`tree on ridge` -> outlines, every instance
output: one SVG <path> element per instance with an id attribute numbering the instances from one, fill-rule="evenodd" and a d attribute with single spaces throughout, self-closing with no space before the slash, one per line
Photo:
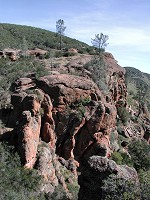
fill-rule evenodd
<path id="1" fill-rule="evenodd" d="M 101 53 L 105 51 L 105 47 L 108 45 L 107 40 L 109 39 L 108 35 L 105 35 L 102 33 L 98 34 L 95 34 L 95 38 L 91 40 L 93 41 L 91 41 L 93 45 L 93 46 L 97 48 L 98 50 L 99 55 L 101 55 Z"/>
<path id="2" fill-rule="evenodd" d="M 60 19 L 57 21 L 56 22 L 56 32 L 58 33 L 60 41 L 60 46 L 59 47 L 61 51 L 62 48 L 62 37 L 64 34 L 64 30 L 65 32 L 66 26 L 64 24 L 64 20 Z"/>

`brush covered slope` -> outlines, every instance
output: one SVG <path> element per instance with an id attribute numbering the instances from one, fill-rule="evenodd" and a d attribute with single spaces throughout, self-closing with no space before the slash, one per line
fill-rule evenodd
<path id="1" fill-rule="evenodd" d="M 21 163 L 17 167 L 22 169 L 22 173 L 27 173 L 25 180 L 21 180 L 22 186 L 21 194 L 16 192 L 16 180 L 9 175 L 5 170 L 7 159 L 3 159 L 4 165 L 2 165 L 0 170 L 5 171 L 5 176 L 1 177 L 1 181 L 6 175 L 14 188 L 10 187 L 11 195 L 8 189 L 2 193 L 1 199 L 23 198 L 30 199 L 64 199 L 94 200 L 123 199 L 149 199 L 150 159 L 150 147 L 148 144 L 150 140 L 150 123 L 148 113 L 143 112 L 137 99 L 137 108 L 128 103 L 128 88 L 125 83 L 125 75 L 127 70 L 118 65 L 111 53 L 104 52 L 101 59 L 95 55 L 77 53 L 73 56 L 65 57 L 63 56 L 40 59 L 36 57 L 22 57 L 13 62 L 6 58 L 1 58 L 1 80 L 6 80 L 5 84 L 1 83 L 1 107 L 0 111 L 1 125 L 0 133 L 1 155 L 11 158 L 15 152 Z M 6 151 L 6 142 L 14 148 L 12 153 Z M 32 187 L 25 182 L 30 179 Z M 38 185 L 35 180 L 41 178 Z M 11 80 L 12 72 L 14 72 L 14 76 Z M 33 173 L 37 172 L 36 177 Z"/>
<path id="2" fill-rule="evenodd" d="M 146 107 L 147 105 L 147 109 L 150 110 L 150 75 L 146 73 L 144 73 L 137 69 L 132 67 L 125 67 L 126 73 L 126 82 L 129 93 L 129 100 L 130 98 L 131 97 L 139 102 L 144 105 L 144 103 Z M 129 101 L 129 103 L 133 105 L 134 103 L 135 102 Z"/>
<path id="3" fill-rule="evenodd" d="M 53 32 L 46 30 L 34 27 L 29 26 L 12 24 L 0 23 L 0 49 L 2 50 L 6 48 L 12 48 L 21 49 L 27 47 L 30 49 L 36 48 L 49 49 L 59 49 L 59 38 L 57 34 Z M 64 35 L 62 47 L 67 48 L 80 48 L 82 49 L 89 48 L 89 45 L 86 44 L 75 39 L 70 38 Z"/>

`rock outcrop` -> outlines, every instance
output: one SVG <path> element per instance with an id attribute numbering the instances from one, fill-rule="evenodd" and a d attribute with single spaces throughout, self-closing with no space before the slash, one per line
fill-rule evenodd
<path id="1" fill-rule="evenodd" d="M 0 51 L 0 58 L 7 58 L 7 56 L 10 60 L 15 61 L 19 59 L 21 55 L 22 56 L 33 56 L 38 57 L 46 55 L 48 52 L 49 51 L 37 48 L 24 51 L 20 49 L 16 49 L 6 48 L 7 49 L 2 49 L 4 50 Z"/>
<path id="2" fill-rule="evenodd" d="M 16 146 L 21 157 L 21 160 L 24 166 L 28 168 L 37 168 L 42 176 L 44 176 L 46 182 L 42 188 L 44 191 L 52 193 L 61 181 L 61 183 L 67 194 L 69 194 L 65 181 L 61 175 L 60 169 L 64 162 L 67 162 L 64 167 L 72 172 L 77 180 L 77 168 L 83 160 L 88 160 L 93 155 L 97 155 L 110 157 L 112 151 L 110 143 L 110 133 L 115 130 L 117 113 L 116 108 L 112 101 L 108 102 L 96 85 L 92 80 L 77 76 L 62 74 L 57 75 L 52 75 L 43 77 L 38 80 L 34 78 L 22 78 L 18 80 L 12 85 L 11 89 L 13 93 L 11 97 L 11 103 L 13 107 L 8 118 L 8 126 L 14 128 L 10 135 L 12 144 Z M 47 145 L 46 147 L 40 147 L 41 143 Z M 56 153 L 59 157 L 57 158 Z"/>
<path id="3" fill-rule="evenodd" d="M 38 48 L 34 48 L 36 49 L 27 50 L 26 54 L 28 55 L 32 55 L 38 57 L 44 55 L 45 55 L 49 52 L 46 50 L 40 49 Z"/>
<path id="4" fill-rule="evenodd" d="M 102 94 L 93 81 L 83 78 L 71 75 L 61 74 L 63 75 L 53 75 L 42 78 L 38 80 L 25 79 L 21 79 L 15 82 L 14 92 L 18 92 L 12 95 L 12 104 L 14 108 L 11 116 L 13 116 L 13 120 L 10 120 L 12 124 L 19 123 L 15 128 L 20 127 L 22 122 L 17 119 L 25 112 L 30 112 L 30 118 L 42 117 L 41 123 L 37 119 L 40 128 L 40 132 L 38 128 L 38 138 L 39 134 L 42 140 L 49 144 L 50 148 L 55 149 L 59 156 L 63 157 L 68 160 L 73 158 L 78 161 L 83 157 L 88 158 L 89 156 L 98 154 L 106 156 L 110 156 L 111 151 L 109 137 L 111 130 L 114 129 L 116 121 L 116 107 L 111 103 L 106 102 Z M 29 127 L 31 123 L 27 120 L 25 126 Z M 34 87 L 38 87 L 39 89 L 34 89 Z"/>
<path id="5" fill-rule="evenodd" d="M 19 55 L 21 52 L 21 50 L 19 49 L 15 49 L 7 48 L 2 51 L 0 51 L 0 58 L 3 57 L 4 58 L 9 57 L 12 61 L 16 61 L 19 57 Z"/>
<path id="6" fill-rule="evenodd" d="M 79 177 L 79 183 L 80 187 L 79 194 L 79 200 L 99 200 L 106 199 L 104 198 L 106 194 L 108 195 L 111 191 L 112 189 L 112 192 L 116 192 L 116 195 L 119 197 L 120 194 L 120 199 L 124 199 L 123 197 L 123 193 L 128 192 L 129 187 L 131 190 L 132 191 L 130 191 L 132 195 L 136 192 L 137 198 L 135 199 L 139 199 L 138 197 L 140 189 L 139 188 L 139 182 L 137 173 L 135 169 L 127 166 L 122 166 L 118 165 L 113 161 L 105 157 L 95 156 L 91 156 L 87 163 L 83 163 L 81 170 L 81 174 Z M 117 181 L 118 185 L 120 191 L 115 190 L 116 185 L 115 184 Z M 108 178 L 111 174 L 111 178 L 109 180 Z M 132 184 L 132 189 L 130 187 Z M 105 187 L 105 183 L 107 184 Z"/>
<path id="7" fill-rule="evenodd" d="M 20 155 L 23 165 L 28 168 L 34 168 L 38 169 L 40 175 L 44 176 L 45 182 L 41 190 L 47 193 L 53 193 L 60 182 L 68 196 L 69 190 L 64 178 L 61 173 L 69 169 L 77 181 L 78 169 L 80 170 L 79 182 L 80 186 L 79 199 L 86 200 L 102 199 L 102 195 L 106 192 L 103 188 L 103 182 L 111 174 L 115 175 L 120 180 L 128 180 L 138 185 L 138 181 L 137 174 L 135 170 L 126 166 L 119 166 L 113 161 L 109 159 L 113 151 L 118 151 L 120 147 L 118 144 L 118 133 L 116 123 L 116 119 L 120 120 L 117 111 L 119 107 L 127 108 L 127 104 L 126 100 L 127 92 L 124 76 L 124 71 L 117 63 L 111 54 L 105 52 L 104 59 L 108 66 L 107 81 L 108 89 L 107 93 L 100 90 L 90 77 L 90 73 L 81 66 L 78 65 L 79 59 L 77 58 L 67 65 L 68 72 L 71 69 L 72 65 L 81 72 L 80 75 L 84 74 L 84 76 L 78 76 L 67 74 L 58 74 L 45 76 L 37 79 L 32 75 L 25 78 L 21 78 L 17 80 L 12 84 L 11 89 L 12 93 L 11 98 L 12 109 L 8 115 L 7 126 L 14 129 L 9 134 L 11 141 L 16 147 Z M 123 137 L 130 138 L 134 131 L 132 127 L 127 128 L 123 125 L 121 133 Z M 145 137 L 149 142 L 149 123 L 139 130 L 140 137 L 144 137 L 144 131 L 146 132 Z M 86 57 L 89 62 L 91 59 L 91 55 Z M 83 57 L 80 61 L 84 62 Z"/>
<path id="8" fill-rule="evenodd" d="M 89 156 L 95 154 L 104 150 L 106 155 L 110 153 L 109 138 L 109 134 L 112 128 L 114 128 L 116 121 L 116 110 L 114 105 L 106 102 L 101 93 L 95 84 L 90 80 L 76 76 L 63 74 L 64 75 L 53 75 L 46 77 L 44 77 L 37 81 L 37 86 L 42 90 L 49 95 L 53 104 L 52 115 L 53 113 L 53 120 L 51 119 L 55 125 L 55 130 L 57 138 L 57 147 L 56 149 L 58 154 L 66 159 L 74 158 L 78 160 L 83 156 Z"/>
<path id="9" fill-rule="evenodd" d="M 12 138 L 12 143 L 16 145 L 21 156 L 22 163 L 28 168 L 33 168 L 34 165 L 36 160 L 37 149 L 39 142 L 41 126 L 41 117 L 39 114 L 40 108 L 40 104 L 35 95 L 28 95 L 25 93 L 21 93 L 20 96 L 18 94 L 14 94 L 12 99 L 12 103 L 14 107 L 11 117 L 11 119 L 13 115 L 13 121 L 10 121 L 12 127 L 15 123 L 15 127 L 13 131 Z"/>

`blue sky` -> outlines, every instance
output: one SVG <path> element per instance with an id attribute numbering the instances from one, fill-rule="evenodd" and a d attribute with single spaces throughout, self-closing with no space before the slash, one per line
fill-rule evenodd
<path id="1" fill-rule="evenodd" d="M 150 65 L 149 61 L 150 49 L 150 0 L 75 0 L 77 1 L 69 0 L 44 0 L 40 1 L 36 0 L 26 0 L 22 1 L 18 0 L 0 0 L 0 23 L 8 23 L 28 25 L 43 28 L 52 31 L 56 31 L 56 21 L 59 19 L 63 19 L 66 26 L 65 35 L 85 42 L 91 45 L 91 38 L 95 38 L 95 34 L 101 33 L 101 32 L 109 36 L 109 44 L 105 50 L 113 54 L 115 58 L 121 66 L 132 66 L 144 72 L 150 73 Z"/>

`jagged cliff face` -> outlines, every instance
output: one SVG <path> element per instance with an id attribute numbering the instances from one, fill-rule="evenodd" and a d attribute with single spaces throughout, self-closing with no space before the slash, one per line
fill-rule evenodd
<path id="1" fill-rule="evenodd" d="M 28 79 L 30 86 L 27 84 L 26 80 L 22 79 L 16 82 L 14 93 L 11 102 L 14 108 L 10 116 L 13 116 L 13 119 L 8 119 L 13 127 L 18 123 L 14 131 L 15 138 L 18 137 L 18 145 L 23 161 L 26 166 L 33 167 L 35 161 L 39 137 L 45 142 L 49 144 L 50 148 L 55 148 L 58 155 L 66 159 L 74 159 L 79 162 L 81 159 L 90 157 L 92 155 L 98 155 L 109 156 L 111 152 L 109 137 L 111 131 L 115 129 L 116 123 L 116 106 L 111 102 L 107 102 L 102 94 L 93 81 L 84 78 L 71 75 L 62 74 L 60 75 L 52 75 L 35 80 Z M 32 90 L 32 94 L 28 94 L 28 88 L 33 86 L 37 89 Z"/>
<path id="2" fill-rule="evenodd" d="M 104 59 L 108 67 L 107 77 L 107 81 L 109 92 L 106 94 L 98 88 L 96 84 L 91 80 L 89 72 L 83 68 L 84 59 L 77 58 L 73 61 L 67 64 L 68 73 L 64 74 L 59 74 L 59 69 L 56 75 L 48 75 L 37 80 L 33 77 L 27 78 L 21 78 L 14 83 L 11 88 L 13 92 L 11 96 L 11 102 L 13 109 L 7 115 L 4 110 L 5 118 L 7 122 L 7 126 L 13 128 L 11 132 L 3 134 L 3 138 L 6 135 L 17 148 L 24 166 L 28 168 L 37 168 L 47 181 L 47 183 L 51 183 L 51 187 L 43 186 L 46 192 L 51 191 L 52 193 L 60 180 L 67 191 L 65 183 L 60 177 L 59 165 L 65 165 L 77 178 L 77 169 L 80 165 L 81 177 L 79 183 L 81 187 L 80 194 L 80 199 L 87 199 L 87 196 L 82 198 L 86 190 L 90 191 L 87 195 L 91 195 L 99 190 L 100 185 L 94 190 L 85 184 L 87 175 L 93 168 L 97 171 L 94 167 L 96 163 L 103 168 L 100 172 L 100 178 L 102 171 L 106 174 L 111 172 L 120 175 L 122 171 L 128 174 L 127 180 L 134 174 L 133 179 L 137 181 L 137 173 L 129 168 L 120 169 L 115 163 L 114 165 L 106 159 L 110 157 L 112 152 L 120 147 L 117 145 L 118 135 L 116 123 L 117 116 L 117 109 L 120 105 L 126 108 L 127 104 L 126 99 L 127 91 L 124 79 L 124 75 L 125 71 L 116 62 L 111 54 L 106 53 Z M 74 70 L 77 70 L 81 76 L 70 75 L 69 72 L 72 68 L 74 62 Z M 94 157 L 92 162 L 91 156 L 99 156 L 99 159 Z M 101 197 L 98 198 L 93 196 L 93 199 L 101 199 Z M 113 134 L 114 141 L 110 141 Z M 86 169 L 86 163 L 90 163 Z M 105 162 L 106 168 L 102 167 Z M 91 57 L 85 58 L 89 61 Z M 41 144 L 46 144 L 45 148 Z M 80 67 L 78 65 L 80 59 Z M 90 177 L 88 181 L 92 181 Z"/>

